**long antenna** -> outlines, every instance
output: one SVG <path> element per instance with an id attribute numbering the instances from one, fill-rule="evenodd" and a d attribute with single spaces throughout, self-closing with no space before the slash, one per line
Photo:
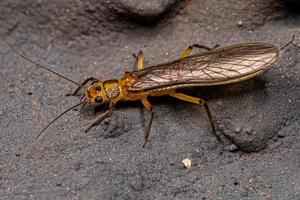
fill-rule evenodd
<path id="1" fill-rule="evenodd" d="M 41 68 L 42 68 L 60 77 L 79 86 L 80 87 L 82 87 L 82 85 L 62 75 L 42 65 L 34 61 L 28 57 L 19 52 L 15 49 L 14 48 L 12 45 L 7 42 L 6 42 L 7 44 L 11 49 L 13 51 L 18 55 L 30 62 Z"/>
<path id="2" fill-rule="evenodd" d="M 292 37 L 292 38 L 289 42 L 279 49 L 279 51 L 283 50 L 284 49 L 291 44 L 294 44 L 295 46 L 294 41 L 295 37 L 295 33 Z M 297 46 L 298 45 L 296 45 L 296 46 Z"/>
<path id="3" fill-rule="evenodd" d="M 52 124 L 62 116 L 65 114 L 69 111 L 80 105 L 84 104 L 86 102 L 81 102 L 79 103 L 75 105 L 74 105 L 63 112 L 54 119 L 43 128 L 39 133 L 36 138 L 36 140 L 38 140 L 43 132 Z"/>

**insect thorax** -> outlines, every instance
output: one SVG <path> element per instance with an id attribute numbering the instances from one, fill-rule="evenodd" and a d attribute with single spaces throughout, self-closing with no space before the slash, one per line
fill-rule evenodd
<path id="1" fill-rule="evenodd" d="M 105 81 L 103 84 L 106 95 L 109 99 L 113 99 L 119 96 L 120 92 L 118 80 L 107 80 L 109 81 Z"/>

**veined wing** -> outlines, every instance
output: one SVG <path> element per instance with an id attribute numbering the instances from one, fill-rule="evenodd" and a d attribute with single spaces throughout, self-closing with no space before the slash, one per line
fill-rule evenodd
<path id="1" fill-rule="evenodd" d="M 132 72 L 131 74 L 137 79 L 128 89 L 129 92 L 134 92 L 158 89 L 158 90 L 166 88 L 181 88 L 193 86 L 205 86 L 226 84 L 248 79 L 258 75 L 270 68 L 277 59 L 279 54 L 279 51 L 277 47 L 271 44 L 257 43 L 244 43 L 210 50 L 168 63 L 150 67 L 142 70 Z"/>

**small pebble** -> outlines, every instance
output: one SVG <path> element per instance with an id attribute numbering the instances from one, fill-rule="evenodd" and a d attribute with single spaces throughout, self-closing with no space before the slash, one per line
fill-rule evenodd
<path id="1" fill-rule="evenodd" d="M 221 100 L 217 101 L 217 104 L 220 106 L 224 105 L 223 104 L 223 102 L 224 101 Z"/>
<path id="2" fill-rule="evenodd" d="M 281 138 L 285 137 L 285 133 L 282 131 L 280 132 L 278 132 L 277 135 L 280 139 Z"/>
<path id="3" fill-rule="evenodd" d="M 182 160 L 182 164 L 183 163 L 185 168 L 188 169 L 192 168 L 191 167 L 192 161 L 190 159 L 186 158 L 187 159 Z"/>
<path id="4" fill-rule="evenodd" d="M 235 180 L 234 183 L 234 185 L 238 185 L 239 183 L 239 181 Z"/>
<path id="5" fill-rule="evenodd" d="M 239 26 L 243 26 L 243 21 L 241 20 L 239 20 L 237 24 Z"/>
<path id="6" fill-rule="evenodd" d="M 238 149 L 238 145 L 237 147 L 235 144 L 231 144 L 226 146 L 223 148 L 227 151 L 234 151 Z"/>
<path id="7" fill-rule="evenodd" d="M 242 128 L 236 127 L 234 130 L 235 133 L 240 133 L 241 129 Z"/>
<path id="8" fill-rule="evenodd" d="M 170 161 L 170 166 L 174 166 L 175 163 L 172 161 Z"/>
<path id="9" fill-rule="evenodd" d="M 111 119 L 110 118 L 106 118 L 103 122 L 105 125 L 109 125 L 111 123 Z"/>
<path id="10" fill-rule="evenodd" d="M 195 149 L 194 148 L 195 152 L 199 154 L 200 152 L 200 150 L 199 149 Z"/>

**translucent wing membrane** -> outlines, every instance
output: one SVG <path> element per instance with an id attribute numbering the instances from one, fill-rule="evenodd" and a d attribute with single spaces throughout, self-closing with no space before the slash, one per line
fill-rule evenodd
<path id="1" fill-rule="evenodd" d="M 218 85 L 236 82 L 247 79 L 260 74 L 270 68 L 273 63 L 278 59 L 279 51 L 277 47 L 271 44 L 255 43 L 246 43 L 244 44 L 239 44 L 207 51 L 172 62 L 151 67 L 138 71 L 132 72 L 132 75 L 138 79 L 128 89 L 129 92 L 134 92 L 150 90 L 159 90 L 169 88 L 181 88 L 195 86 L 201 86 Z"/>

